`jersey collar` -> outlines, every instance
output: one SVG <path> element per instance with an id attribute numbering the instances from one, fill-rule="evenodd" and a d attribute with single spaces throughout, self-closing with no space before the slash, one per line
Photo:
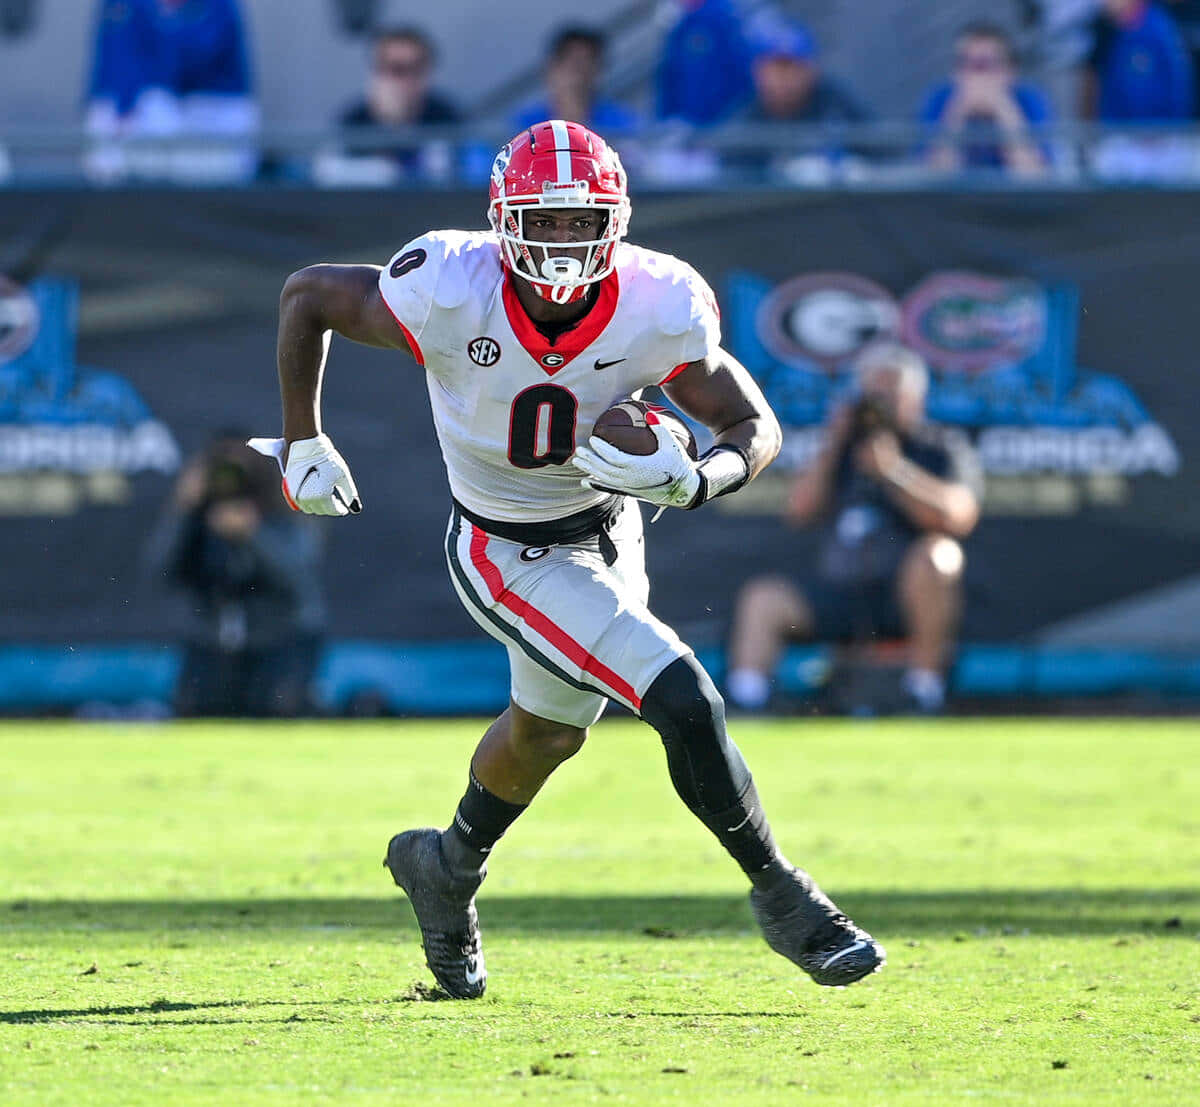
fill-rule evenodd
<path id="1" fill-rule="evenodd" d="M 527 315 L 519 300 L 513 284 L 514 278 L 506 270 L 503 280 L 503 303 L 508 321 L 519 342 L 533 360 L 550 376 L 568 364 L 594 342 L 608 325 L 614 315 L 619 295 L 618 275 L 616 269 L 599 283 L 599 293 L 590 310 L 574 325 L 561 333 L 554 342 L 549 341 L 537 328 Z"/>

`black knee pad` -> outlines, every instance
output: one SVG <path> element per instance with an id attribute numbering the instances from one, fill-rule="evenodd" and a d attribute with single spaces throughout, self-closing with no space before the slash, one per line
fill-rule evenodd
<path id="1" fill-rule="evenodd" d="M 698 811 L 721 811 L 735 804 L 749 783 L 750 775 L 740 752 L 726 733 L 724 703 L 712 680 L 693 655 L 673 661 L 654 681 L 643 697 L 641 707 L 642 717 L 658 731 L 665 747 L 673 782 L 689 806 Z"/>
<path id="2" fill-rule="evenodd" d="M 642 699 L 642 717 L 665 737 L 665 731 L 683 732 L 691 729 L 724 730 L 724 702 L 710 677 L 692 654 L 678 659 L 663 670 L 651 685 Z"/>

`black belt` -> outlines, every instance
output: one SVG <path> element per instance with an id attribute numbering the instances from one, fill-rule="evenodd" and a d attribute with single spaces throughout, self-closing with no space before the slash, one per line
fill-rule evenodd
<path id="1" fill-rule="evenodd" d="M 494 520 L 483 517 L 468 509 L 454 498 L 455 509 L 471 523 L 494 536 L 526 546 L 542 547 L 580 543 L 594 537 L 598 539 L 600 550 L 606 564 L 611 566 L 617 559 L 616 547 L 607 533 L 618 518 L 624 506 L 624 497 L 614 495 L 603 503 L 560 519 L 534 522 L 518 522 Z"/>

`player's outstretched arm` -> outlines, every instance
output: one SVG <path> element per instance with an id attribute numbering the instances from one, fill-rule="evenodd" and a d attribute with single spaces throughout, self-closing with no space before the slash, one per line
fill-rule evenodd
<path id="1" fill-rule="evenodd" d="M 739 361 L 722 348 L 712 355 L 688 365 L 663 387 L 672 402 L 690 417 L 705 425 L 714 435 L 713 452 L 723 447 L 744 457 L 748 471 L 737 487 L 759 474 L 778 454 L 782 444 L 782 432 L 777 419 L 752 376 Z"/>
<path id="2" fill-rule="evenodd" d="M 342 265 L 322 264 L 303 269 L 289 276 L 281 294 L 277 354 L 277 363 L 283 410 L 284 436 L 289 443 L 321 434 L 320 385 L 332 332 L 357 342 L 377 347 L 400 349 L 411 353 L 404 333 L 378 291 L 380 267 L 368 265 Z"/>

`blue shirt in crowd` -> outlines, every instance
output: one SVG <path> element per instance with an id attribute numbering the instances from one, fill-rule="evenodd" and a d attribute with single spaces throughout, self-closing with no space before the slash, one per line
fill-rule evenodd
<path id="1" fill-rule="evenodd" d="M 1121 26 L 1104 17 L 1095 23 L 1095 43 L 1088 62 L 1099 82 L 1098 118 L 1107 122 L 1124 122 L 1185 119 L 1192 114 L 1194 99 L 1194 77 L 1192 64 L 1181 34 L 1170 15 L 1156 3 L 1148 3 L 1132 25 Z"/>
<path id="2" fill-rule="evenodd" d="M 179 96 L 201 93 L 247 96 L 251 91 L 250 70 L 237 0 L 103 0 L 100 9 L 89 100 L 113 100 L 120 115 L 128 112 L 144 89 L 160 88 Z"/>
<path id="3" fill-rule="evenodd" d="M 749 52 L 740 16 L 732 0 L 684 0 L 688 10 L 667 35 L 657 72 L 657 109 L 660 119 L 680 119 L 699 126 L 719 122 L 753 97 Z"/>
<path id="4" fill-rule="evenodd" d="M 968 120 L 960 147 L 963 166 L 967 168 L 1003 168 L 1005 164 L 1002 147 L 996 128 L 990 121 L 982 120 L 975 124 Z M 1051 110 L 1048 101 L 1036 86 L 1023 82 L 1017 82 L 1012 86 L 1011 93 L 1028 126 L 1034 129 L 1046 124 L 1051 119 Z M 920 121 L 935 130 L 954 95 L 954 81 L 947 80 L 931 89 L 920 113 Z M 1043 145 L 1043 152 L 1049 157 L 1049 150 Z"/>
<path id="5" fill-rule="evenodd" d="M 587 119 L 573 120 L 603 135 L 611 133 L 627 133 L 636 129 L 640 123 L 636 114 L 618 102 L 601 98 L 593 103 Z M 539 123 L 557 117 L 554 109 L 546 100 L 540 100 L 520 109 L 512 121 L 515 129 L 518 133 Z"/>

